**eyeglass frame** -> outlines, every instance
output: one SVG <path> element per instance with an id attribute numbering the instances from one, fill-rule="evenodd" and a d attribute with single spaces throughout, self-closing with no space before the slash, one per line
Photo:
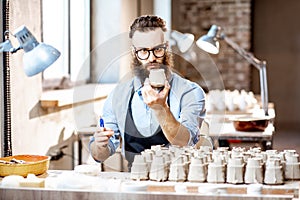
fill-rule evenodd
<path id="1" fill-rule="evenodd" d="M 165 43 L 158 45 L 150 49 L 148 48 L 142 48 L 138 50 L 137 50 L 135 46 L 133 44 L 134 52 L 135 54 L 138 59 L 143 60 L 147 60 L 149 58 L 150 54 L 151 51 L 152 53 L 155 57 L 156 58 L 162 58 L 166 55 L 166 51 L 168 46 L 168 44 L 166 41 Z M 142 50 L 146 51 L 148 52 L 148 56 L 147 57 L 143 59 L 138 56 L 138 52 Z M 154 53 L 157 48 L 161 48 L 164 49 L 164 54 L 161 56 L 154 55 L 156 54 Z"/>

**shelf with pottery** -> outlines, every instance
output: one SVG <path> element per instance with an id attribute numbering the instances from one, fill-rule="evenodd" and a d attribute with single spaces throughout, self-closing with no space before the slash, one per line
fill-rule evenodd
<path id="1" fill-rule="evenodd" d="M 272 149 L 273 137 L 275 130 L 274 123 L 276 114 L 275 111 L 274 103 L 270 102 L 268 105 L 268 116 L 265 115 L 265 111 L 261 108 L 260 97 L 255 95 L 251 92 L 240 91 L 234 90 L 235 91 L 223 90 L 211 90 L 207 96 L 207 115 L 205 120 L 209 126 L 207 129 L 207 134 L 213 139 L 214 143 L 220 146 L 229 145 L 230 142 L 237 142 L 252 145 L 253 143 L 257 143 L 264 149 Z M 243 123 L 243 126 L 248 128 L 243 130 L 237 128 L 238 123 Z M 257 126 L 258 121 L 262 127 L 249 128 L 249 126 Z M 245 124 L 247 119 L 249 124 Z"/>
<path id="2" fill-rule="evenodd" d="M 209 127 L 207 129 L 207 133 L 211 137 L 215 144 L 219 144 L 219 142 L 226 141 L 231 141 L 241 143 L 258 143 L 265 150 L 272 149 L 273 141 L 273 135 L 275 132 L 274 120 L 275 120 L 275 109 L 269 109 L 269 113 L 268 119 L 261 119 L 256 116 L 263 116 L 256 113 L 262 113 L 264 110 L 257 110 L 250 114 L 246 113 L 232 114 L 234 113 L 226 114 L 212 113 L 207 115 L 206 119 L 205 119 Z M 267 120 L 267 122 L 263 122 L 265 127 L 261 131 L 260 129 L 244 130 L 238 130 L 234 123 L 240 122 L 235 120 L 244 119 L 248 118 L 251 120 L 248 122 L 252 126 L 254 122 L 251 121 L 253 119 L 260 119 L 257 121 L 263 121 Z"/>
<path id="3" fill-rule="evenodd" d="M 273 124 L 274 118 L 271 118 L 268 123 L 264 130 L 258 130 L 244 131 L 237 130 L 234 124 L 234 120 L 237 118 L 248 116 L 249 115 L 235 115 L 231 114 L 230 116 L 226 115 L 221 116 L 219 115 L 208 115 L 206 119 L 204 120 L 207 120 L 209 125 L 208 131 L 207 131 L 209 136 L 214 140 L 238 140 L 242 142 L 255 142 L 264 143 L 263 146 L 264 149 L 271 149 L 272 147 L 273 139 L 273 135 L 275 131 L 274 122 Z"/>

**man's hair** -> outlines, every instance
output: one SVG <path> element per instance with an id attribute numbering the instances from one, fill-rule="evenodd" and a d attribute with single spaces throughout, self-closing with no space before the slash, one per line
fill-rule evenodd
<path id="1" fill-rule="evenodd" d="M 129 37 L 132 38 L 135 31 L 139 31 L 144 32 L 151 30 L 153 30 L 156 28 L 161 28 L 165 33 L 167 30 L 165 21 L 161 18 L 157 16 L 153 15 L 144 15 L 135 19 L 131 26 L 130 27 Z"/>

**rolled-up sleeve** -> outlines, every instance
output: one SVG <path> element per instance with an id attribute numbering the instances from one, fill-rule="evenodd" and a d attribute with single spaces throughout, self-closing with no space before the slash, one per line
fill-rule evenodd
<path id="1" fill-rule="evenodd" d="M 114 131 L 114 135 L 110 138 L 108 145 L 110 150 L 110 155 L 114 154 L 117 148 L 119 147 L 120 143 L 120 132 L 119 130 L 117 121 L 116 116 L 113 109 L 113 102 L 112 98 L 114 94 L 114 91 L 112 91 L 106 100 L 104 104 L 103 111 L 103 116 L 105 127 L 112 129 Z"/>
<path id="2" fill-rule="evenodd" d="M 173 105 L 170 106 L 176 109 L 170 109 L 173 113 L 175 118 L 184 126 L 189 130 L 190 135 L 190 139 L 187 145 L 194 146 L 198 141 L 200 132 L 199 132 L 202 122 L 204 119 L 206 114 L 205 105 L 205 93 L 201 87 L 195 83 L 188 81 L 182 82 L 175 84 L 172 92 L 172 96 L 177 100 L 173 100 Z"/>
<path id="3" fill-rule="evenodd" d="M 181 123 L 189 130 L 190 134 L 190 139 L 188 145 L 194 146 L 198 141 L 198 138 L 199 130 L 204 119 L 205 115 L 205 95 L 204 91 L 200 88 L 195 86 L 189 91 L 183 95 L 182 100 L 182 108 L 180 116 L 182 120 Z"/>

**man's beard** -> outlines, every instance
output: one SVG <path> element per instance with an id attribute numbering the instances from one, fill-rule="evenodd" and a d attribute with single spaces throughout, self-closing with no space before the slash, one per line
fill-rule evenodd
<path id="1" fill-rule="evenodd" d="M 147 68 L 147 66 L 151 65 L 156 65 L 157 67 L 157 69 L 164 69 L 165 74 L 168 81 L 170 80 L 171 76 L 171 69 L 173 66 L 173 61 L 171 55 L 171 54 L 165 56 L 162 63 L 159 63 L 155 61 L 150 63 L 144 64 L 142 64 L 134 55 L 133 58 L 132 67 L 134 75 L 140 80 L 142 84 L 143 84 L 146 78 L 149 78 L 150 71 Z"/>

